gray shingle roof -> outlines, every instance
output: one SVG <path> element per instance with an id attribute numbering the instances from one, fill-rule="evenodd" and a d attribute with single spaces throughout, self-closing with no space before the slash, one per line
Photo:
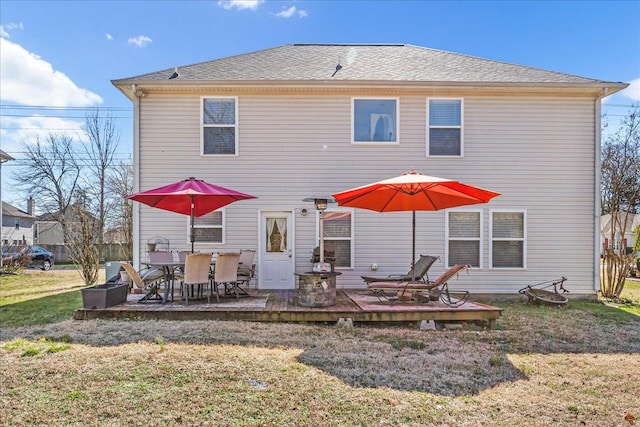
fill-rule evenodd
<path id="1" fill-rule="evenodd" d="M 169 80 L 175 69 L 168 69 L 124 79 L 114 80 L 115 85 L 127 83 L 148 82 L 174 84 L 181 82 L 239 82 L 243 81 L 264 82 L 287 82 L 291 81 L 306 82 L 331 81 L 335 82 L 382 81 L 412 82 L 473 83 L 593 84 L 604 83 L 601 81 L 557 72 L 549 71 L 416 46 L 401 44 L 369 45 L 331 44 L 291 44 L 273 48 L 196 64 L 178 67 L 179 77 Z M 337 64 L 342 66 L 336 71 Z"/>
<path id="2" fill-rule="evenodd" d="M 20 209 L 3 201 L 2 204 L 2 212 L 3 216 L 10 217 L 31 218 L 35 218 L 35 217 Z"/>

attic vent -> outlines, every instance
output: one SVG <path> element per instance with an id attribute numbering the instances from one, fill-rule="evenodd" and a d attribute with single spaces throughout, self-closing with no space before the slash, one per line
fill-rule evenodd
<path id="1" fill-rule="evenodd" d="M 179 72 L 178 74 L 177 66 L 176 66 L 173 73 L 169 78 L 170 79 L 174 79 L 180 76 Z"/>
<path id="2" fill-rule="evenodd" d="M 339 63 L 338 63 L 335 68 L 335 70 L 332 75 L 331 77 L 334 77 L 338 72 L 339 71 L 342 69 L 342 65 Z"/>

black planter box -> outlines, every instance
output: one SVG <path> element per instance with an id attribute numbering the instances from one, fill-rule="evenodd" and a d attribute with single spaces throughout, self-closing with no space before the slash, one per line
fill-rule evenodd
<path id="1" fill-rule="evenodd" d="M 83 305 L 85 309 L 98 309 L 111 307 L 126 302 L 128 290 L 128 284 L 114 284 L 108 283 L 106 284 L 98 285 L 83 289 L 82 290 Z"/>

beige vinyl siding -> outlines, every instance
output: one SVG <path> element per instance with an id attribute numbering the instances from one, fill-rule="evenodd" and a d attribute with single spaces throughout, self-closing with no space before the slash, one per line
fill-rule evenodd
<path id="1" fill-rule="evenodd" d="M 594 225 L 594 101 L 586 98 L 484 97 L 464 97 L 464 158 L 426 158 L 426 103 L 429 96 L 438 97 L 438 93 L 399 97 L 399 141 L 398 145 L 351 144 L 351 97 L 366 95 L 357 91 L 324 96 L 256 94 L 238 96 L 238 156 L 200 156 L 200 96 L 216 96 L 208 93 L 175 96 L 150 94 L 141 100 L 140 171 L 140 191 L 193 176 L 260 197 L 256 199 L 234 203 L 226 207 L 226 241 L 224 245 L 195 244 L 197 250 L 231 250 L 257 247 L 258 210 L 294 210 L 296 271 L 308 271 L 316 232 L 313 206 L 301 198 L 332 193 L 398 175 L 413 168 L 423 173 L 455 179 L 503 193 L 488 204 L 476 206 L 483 211 L 483 267 L 452 281 L 450 285 L 482 293 L 515 292 L 523 286 L 564 275 L 570 278 L 566 285 L 574 294 L 593 293 Z M 409 271 L 411 260 L 411 213 L 379 213 L 355 209 L 354 214 L 354 269 L 342 271 L 337 284 L 343 287 L 363 286 L 360 275 L 384 275 Z M 517 271 L 489 269 L 490 208 L 527 210 L 527 269 Z M 170 239 L 172 250 L 188 248 L 188 217 L 140 206 L 141 259 L 145 260 L 146 240 L 160 234 Z M 417 212 L 417 253 L 442 256 L 428 275 L 433 279 L 444 270 L 445 212 Z M 377 263 L 379 268 L 372 273 L 370 263 Z M 309 210 L 307 217 L 300 214 L 302 207 Z"/>

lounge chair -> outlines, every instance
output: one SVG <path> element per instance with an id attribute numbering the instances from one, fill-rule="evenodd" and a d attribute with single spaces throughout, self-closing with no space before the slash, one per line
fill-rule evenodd
<path id="1" fill-rule="evenodd" d="M 469 291 L 457 292 L 450 292 L 448 286 L 448 280 L 462 271 L 469 269 L 470 265 L 458 264 L 448 269 L 444 272 L 432 283 L 403 281 L 384 281 L 371 282 L 367 284 L 370 291 L 380 299 L 393 300 L 406 300 L 411 301 L 416 300 L 426 302 L 430 300 L 440 300 L 444 303 L 452 307 L 458 307 L 465 303 L 468 299 L 469 295 Z M 390 291 L 393 295 L 389 295 Z"/>
<path id="2" fill-rule="evenodd" d="M 145 295 L 137 302 L 142 303 L 152 301 L 161 302 L 163 299 L 159 292 L 161 283 L 166 279 L 162 269 L 154 268 L 149 268 L 142 270 L 139 272 L 135 270 L 131 264 L 124 262 L 119 263 L 129 275 L 132 281 L 132 286 L 145 292 Z"/>
<path id="3" fill-rule="evenodd" d="M 440 258 L 427 255 L 420 255 L 419 259 L 415 262 L 414 266 L 407 274 L 399 275 L 390 275 L 386 277 L 381 277 L 361 276 L 364 281 L 368 284 L 378 282 L 405 282 L 414 281 L 428 283 L 429 281 L 427 272 L 434 262 Z M 413 273 L 415 270 L 415 276 Z"/>

